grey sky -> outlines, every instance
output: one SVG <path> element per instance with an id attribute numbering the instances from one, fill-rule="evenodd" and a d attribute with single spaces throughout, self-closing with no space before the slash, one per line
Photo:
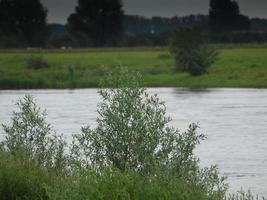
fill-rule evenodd
<path id="1" fill-rule="evenodd" d="M 149 17 L 154 16 L 164 16 L 168 17 L 177 16 L 182 16 L 190 14 L 207 14 L 209 7 L 209 0 L 123 0 L 124 4 L 124 9 L 126 14 L 135 14 L 147 16 Z M 48 21 L 50 22 L 65 23 L 67 18 L 71 12 L 73 12 L 75 6 L 78 0 L 41 0 L 44 4 L 49 10 L 48 17 Z M 258 17 L 267 18 L 267 0 L 237 0 L 239 4 L 241 12 L 252 17 Z"/>

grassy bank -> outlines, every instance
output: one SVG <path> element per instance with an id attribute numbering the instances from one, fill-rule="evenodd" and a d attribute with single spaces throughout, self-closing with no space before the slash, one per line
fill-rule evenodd
<path id="1" fill-rule="evenodd" d="M 220 49 L 220 55 L 219 59 L 209 70 L 207 74 L 198 77 L 194 77 L 186 73 L 173 73 L 172 68 L 173 64 L 173 60 L 167 49 L 108 49 L 102 50 L 98 49 L 94 50 L 64 51 L 51 51 L 39 52 L 17 51 L 0 51 L 0 89 L 20 89 L 43 88 L 78 88 L 97 87 L 100 78 L 117 65 L 122 65 L 139 71 L 143 74 L 144 80 L 143 84 L 146 86 L 158 86 L 165 87 L 169 86 L 180 87 L 238 87 L 261 88 L 267 88 L 267 48 L 252 47 L 224 48 Z M 27 61 L 32 55 L 41 57 L 50 66 L 40 69 L 34 69 L 27 67 Z"/>

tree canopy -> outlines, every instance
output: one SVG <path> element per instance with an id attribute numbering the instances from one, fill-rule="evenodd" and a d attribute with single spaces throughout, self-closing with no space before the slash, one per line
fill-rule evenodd
<path id="1" fill-rule="evenodd" d="M 122 4 L 121 0 L 78 0 L 78 4 L 75 9 L 75 13 L 71 14 L 68 19 L 68 29 L 73 35 L 77 35 L 81 36 L 89 42 L 94 46 L 103 46 L 109 44 L 115 44 L 122 31 L 123 15 Z"/>
<path id="2" fill-rule="evenodd" d="M 209 21 L 211 29 L 216 32 L 226 31 L 247 30 L 250 28 L 250 21 L 248 17 L 240 14 L 239 6 L 237 2 L 232 0 L 210 0 L 210 1 Z"/>
<path id="3" fill-rule="evenodd" d="M 6 42 L 8 38 L 14 41 L 19 41 L 21 45 L 34 46 L 42 46 L 44 43 L 47 34 L 46 29 L 46 23 L 47 11 L 39 0 L 0 0 L 0 36 L 6 38 Z M 15 42 L 14 45 L 18 46 L 19 44 Z"/>

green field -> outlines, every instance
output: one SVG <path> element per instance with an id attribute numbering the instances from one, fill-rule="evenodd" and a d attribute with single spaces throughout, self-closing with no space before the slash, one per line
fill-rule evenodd
<path id="1" fill-rule="evenodd" d="M 40 52 L 20 51 L 0 51 L 0 89 L 19 89 L 42 88 L 78 88 L 97 87 L 101 77 L 118 65 L 126 66 L 139 71 L 143 74 L 143 82 L 144 86 L 167 87 L 171 86 L 176 87 L 200 87 L 204 88 L 209 87 L 230 87 L 267 88 L 267 48 L 238 47 L 234 48 L 221 48 L 219 59 L 214 65 L 210 67 L 207 74 L 195 77 L 185 73 L 173 73 L 173 60 L 167 49 L 108 49 L 61 51 L 44 51 Z M 49 68 L 37 69 L 29 69 L 26 64 L 26 60 L 32 55 L 40 56 L 49 64 Z"/>

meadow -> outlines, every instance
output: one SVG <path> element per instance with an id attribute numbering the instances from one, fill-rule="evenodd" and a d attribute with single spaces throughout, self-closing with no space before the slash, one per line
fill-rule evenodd
<path id="1" fill-rule="evenodd" d="M 180 72 L 176 73 L 173 72 L 174 61 L 167 48 L 136 48 L 130 49 L 126 48 L 120 49 L 98 49 L 76 50 L 46 50 L 34 51 L 18 50 L 0 51 L 0 89 L 25 89 L 48 88 L 83 88 L 98 87 L 99 79 L 109 72 L 115 67 L 119 65 L 128 67 L 140 71 L 143 77 L 143 85 L 149 87 L 180 87 L 201 88 L 224 87 L 259 88 L 267 88 L 267 48 L 263 46 L 230 46 L 221 46 L 218 61 L 208 69 L 208 73 L 201 76 L 193 76 L 187 73 Z M 31 57 L 36 57 L 45 62 L 47 66 L 36 69 L 29 67 L 27 63 Z"/>

